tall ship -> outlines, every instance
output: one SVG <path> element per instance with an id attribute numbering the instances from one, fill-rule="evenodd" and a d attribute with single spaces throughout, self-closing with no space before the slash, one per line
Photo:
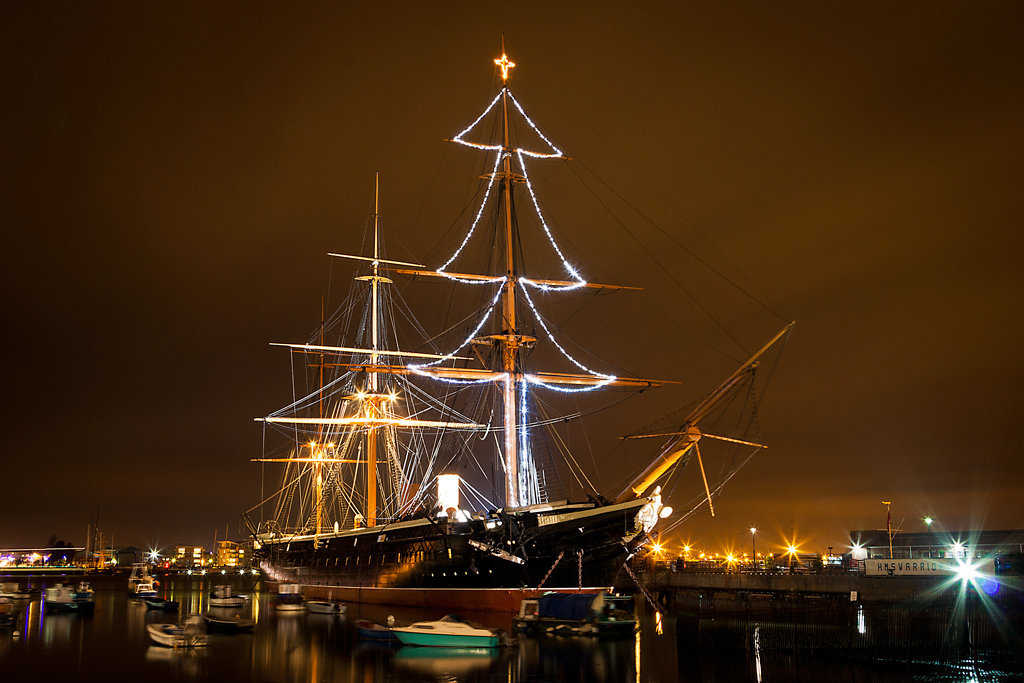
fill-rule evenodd
<path id="1" fill-rule="evenodd" d="M 698 504 L 713 509 L 712 498 L 734 471 L 709 485 L 699 444 L 708 437 L 751 454 L 762 447 L 751 432 L 757 420 L 732 420 L 734 433 L 709 434 L 704 423 L 745 401 L 763 355 L 788 333 L 791 324 L 769 340 L 717 388 L 646 431 L 628 436 L 661 441 L 621 491 L 600 491 L 558 430 L 587 416 L 578 406 L 604 392 L 641 392 L 669 381 L 621 376 L 589 367 L 560 335 L 560 323 L 544 314 L 551 299 L 635 288 L 589 282 L 560 246 L 530 174 L 532 165 L 567 158 L 535 124 L 508 86 L 514 65 L 503 52 L 495 62 L 501 88 L 480 114 L 450 141 L 485 155 L 479 189 L 464 219 L 465 233 L 446 261 L 433 267 L 387 257 L 375 182 L 373 219 L 359 254 L 329 254 L 357 271 L 349 295 L 338 307 L 322 314 L 319 328 L 303 343 L 280 344 L 291 354 L 295 389 L 291 403 L 256 420 L 264 425 L 263 470 L 280 469 L 282 482 L 244 515 L 263 574 L 271 581 L 299 584 L 304 594 L 366 603 L 509 609 L 542 590 L 607 590 L 629 566 L 628 559 L 656 543 L 657 534 L 687 515 L 673 513 L 661 488 L 691 461 L 697 463 L 704 486 Z M 439 284 L 469 292 L 461 297 L 445 294 L 453 307 L 468 300 L 474 304 L 429 328 L 417 321 L 396 283 L 400 277 L 413 286 Z"/>

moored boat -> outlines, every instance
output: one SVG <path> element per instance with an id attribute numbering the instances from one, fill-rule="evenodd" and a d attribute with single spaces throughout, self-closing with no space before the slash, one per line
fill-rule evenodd
<path id="1" fill-rule="evenodd" d="M 237 608 L 243 606 L 246 600 L 246 596 L 233 593 L 233 588 L 229 585 L 216 585 L 210 593 L 209 606 L 213 608 Z"/>
<path id="2" fill-rule="evenodd" d="M 568 633 L 578 635 L 609 635 L 634 633 L 637 621 L 631 612 L 633 597 L 619 597 L 603 592 L 592 594 L 553 591 L 536 598 L 524 599 L 513 623 L 515 630 L 528 634 L 549 633 Z"/>
<path id="3" fill-rule="evenodd" d="M 367 620 L 361 619 L 354 622 L 358 637 L 364 640 L 383 642 L 395 642 L 398 640 L 391 628 Z"/>
<path id="4" fill-rule="evenodd" d="M 182 625 L 165 623 L 157 624 L 147 624 L 147 633 L 155 643 L 167 647 L 180 648 L 205 647 L 209 639 L 202 629 L 202 622 L 193 616 Z"/>
<path id="5" fill-rule="evenodd" d="M 213 630 L 230 633 L 237 633 L 251 631 L 255 626 L 255 620 L 237 615 L 223 614 L 218 614 L 208 610 L 203 616 L 209 630 Z"/>
<path id="6" fill-rule="evenodd" d="M 179 605 L 178 601 L 173 601 L 160 598 L 148 598 L 144 600 L 148 610 L 158 610 L 168 612 L 177 612 Z"/>
<path id="7" fill-rule="evenodd" d="M 307 600 L 306 605 L 311 613 L 320 614 L 345 614 L 346 610 L 346 606 L 343 602 L 336 600 Z"/>
<path id="8" fill-rule="evenodd" d="M 71 583 L 62 583 L 52 586 L 47 586 L 44 591 L 43 602 L 46 610 L 51 613 L 62 612 L 71 612 L 85 614 L 91 614 L 94 609 L 94 602 L 91 596 L 91 592 L 80 594 Z"/>
<path id="9" fill-rule="evenodd" d="M 31 599 L 32 595 L 32 592 L 21 587 L 20 583 L 14 582 L 4 582 L 0 584 L 0 597 L 5 597 L 18 600 Z"/>
<path id="10" fill-rule="evenodd" d="M 417 622 L 405 627 L 396 627 L 391 629 L 392 633 L 405 645 L 468 648 L 493 648 L 498 646 L 499 640 L 498 632 L 476 623 L 467 621 L 456 615 L 447 615 L 439 620 Z"/>
<path id="11" fill-rule="evenodd" d="M 128 594 L 130 598 L 140 599 L 153 598 L 157 597 L 158 593 L 156 589 L 157 581 L 150 573 L 149 565 L 142 563 L 136 563 L 132 565 L 132 571 L 128 583 Z"/>
<path id="12" fill-rule="evenodd" d="M 300 591 L 299 585 L 294 583 L 283 583 L 278 586 L 278 592 L 273 601 L 273 606 L 276 611 L 287 613 L 302 612 L 306 610 L 306 604 Z"/>

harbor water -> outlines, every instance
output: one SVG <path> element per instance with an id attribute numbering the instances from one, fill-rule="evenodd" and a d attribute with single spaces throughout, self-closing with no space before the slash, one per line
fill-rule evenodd
<path id="1" fill-rule="evenodd" d="M 248 682 L 389 681 L 695 681 L 1024 681 L 1024 657 L 1018 616 L 989 613 L 981 602 L 957 613 L 935 610 L 926 613 L 899 607 L 869 607 L 834 613 L 826 608 L 797 613 L 775 607 L 737 613 L 683 609 L 661 616 L 640 599 L 638 632 L 618 637 L 542 635 L 519 638 L 516 646 L 493 649 L 397 647 L 359 640 L 353 622 L 362 617 L 382 624 L 392 614 L 401 623 L 443 616 L 412 609 L 351 604 L 344 616 L 276 612 L 258 577 L 165 576 L 158 587 L 161 596 L 181 603 L 177 614 L 148 610 L 145 603 L 128 598 L 125 577 L 94 577 L 95 609 L 92 615 L 47 613 L 39 598 L 19 602 L 13 630 L 0 630 L 0 681 L 244 681 Z M 212 586 L 227 583 L 249 596 L 244 607 L 233 611 L 257 621 L 251 634 L 211 634 L 206 648 L 172 649 L 151 643 L 145 625 L 179 620 L 205 611 Z M 511 629 L 510 616 L 481 612 L 462 615 L 492 628 Z M 39 590 L 60 579 L 35 578 L 28 583 Z"/>

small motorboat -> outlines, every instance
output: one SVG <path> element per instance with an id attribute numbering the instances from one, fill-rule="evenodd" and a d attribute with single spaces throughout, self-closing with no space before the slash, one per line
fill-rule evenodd
<path id="1" fill-rule="evenodd" d="M 128 585 L 128 594 L 130 598 L 142 599 L 149 598 L 155 598 L 158 594 L 156 588 L 157 582 L 150 574 L 148 565 L 141 563 L 137 563 L 132 565 L 132 572 L 129 578 Z"/>
<path id="2" fill-rule="evenodd" d="M 86 593 L 80 593 L 75 587 L 68 583 L 63 583 L 52 586 L 45 587 L 43 602 L 46 609 L 52 613 L 63 612 L 69 612 L 91 614 L 95 608 L 91 590 Z"/>
<path id="3" fill-rule="evenodd" d="M 365 640 L 388 642 L 397 642 L 397 638 L 392 632 L 391 628 L 366 620 L 359 619 L 354 622 L 358 637 Z"/>
<path id="4" fill-rule="evenodd" d="M 218 607 L 235 608 L 243 606 L 247 596 L 234 594 L 230 585 L 216 585 L 211 592 L 209 603 L 209 607 Z"/>
<path id="5" fill-rule="evenodd" d="M 147 630 L 150 638 L 159 645 L 176 648 L 181 647 L 189 648 L 206 646 L 208 638 L 202 628 L 202 622 L 194 616 L 181 625 L 165 623 L 157 624 L 147 624 Z"/>
<path id="6" fill-rule="evenodd" d="M 418 622 L 406 627 L 397 627 L 390 629 L 404 645 L 415 645 L 464 648 L 497 647 L 500 641 L 497 630 L 487 628 L 479 624 L 467 621 L 455 615 L 448 615 L 439 620 Z"/>
<path id="7" fill-rule="evenodd" d="M 229 633 L 238 633 L 251 631 L 254 627 L 256 622 L 252 619 L 242 617 L 238 615 L 218 614 L 209 611 L 202 616 L 209 630 L 214 630 Z"/>
<path id="8" fill-rule="evenodd" d="M 160 598 L 146 598 L 145 602 L 148 610 L 171 612 L 177 612 L 179 605 L 178 601 L 173 601 Z"/>
<path id="9" fill-rule="evenodd" d="M 10 598 L 16 600 L 29 599 L 33 596 L 31 592 L 22 588 L 17 582 L 5 582 L 0 584 L 0 597 Z"/>
<path id="10" fill-rule="evenodd" d="M 280 612 L 300 612 L 305 611 L 306 605 L 300 590 L 299 584 L 293 583 L 281 583 L 278 588 L 278 592 L 273 601 L 273 607 Z"/>
<path id="11" fill-rule="evenodd" d="M 311 613 L 322 614 L 345 614 L 346 610 L 346 606 L 343 602 L 335 600 L 309 600 L 305 602 Z"/>

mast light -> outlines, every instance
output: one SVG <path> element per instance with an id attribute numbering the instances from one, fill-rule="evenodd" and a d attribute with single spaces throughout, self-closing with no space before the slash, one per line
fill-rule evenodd
<path id="1" fill-rule="evenodd" d="M 508 74 L 510 69 L 516 67 L 515 63 L 508 60 L 507 56 L 504 51 L 500 59 L 494 59 L 494 63 L 501 68 L 503 81 L 508 81 Z"/>

